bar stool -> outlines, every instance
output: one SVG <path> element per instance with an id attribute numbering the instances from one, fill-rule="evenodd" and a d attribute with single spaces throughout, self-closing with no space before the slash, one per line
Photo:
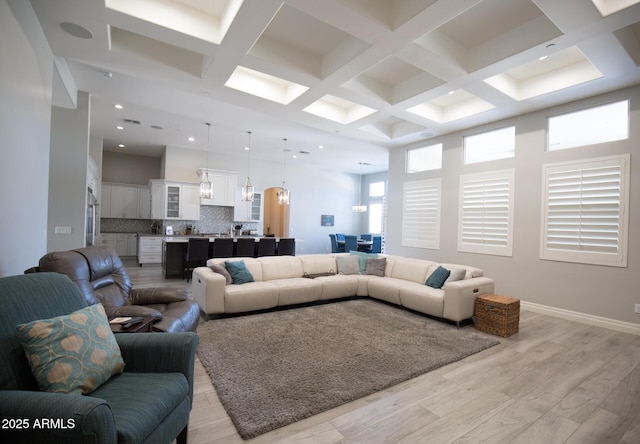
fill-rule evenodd
<path id="1" fill-rule="evenodd" d="M 209 250 L 209 238 L 189 238 L 188 240 L 187 251 L 185 255 L 185 266 L 183 272 L 183 277 L 186 277 L 188 283 L 189 282 L 193 269 L 197 266 L 201 266 L 205 264 L 208 258 Z"/>
<path id="2" fill-rule="evenodd" d="M 212 256 L 214 258 L 227 258 L 233 256 L 233 238 L 216 238 L 213 243 L 213 247 Z"/>
<path id="3" fill-rule="evenodd" d="M 275 238 L 261 238 L 258 244 L 258 250 L 257 257 L 266 256 L 274 256 L 276 252 L 276 243 Z"/>
<path id="4" fill-rule="evenodd" d="M 277 252 L 278 256 L 286 255 L 290 255 L 295 256 L 295 238 L 281 238 L 278 243 Z"/>
<path id="5" fill-rule="evenodd" d="M 255 247 L 256 243 L 254 238 L 238 238 L 236 241 L 236 246 L 235 257 L 255 257 Z"/>

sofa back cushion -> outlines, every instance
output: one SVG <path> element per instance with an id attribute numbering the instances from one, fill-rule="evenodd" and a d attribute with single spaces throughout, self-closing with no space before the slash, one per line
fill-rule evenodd
<path id="1" fill-rule="evenodd" d="M 317 254 L 319 255 L 301 255 L 297 256 L 300 260 L 302 264 L 304 274 L 312 276 L 315 275 L 332 273 L 333 274 L 337 274 L 337 265 L 335 256 Z"/>
<path id="2" fill-rule="evenodd" d="M 266 256 L 257 259 L 262 265 L 262 276 L 264 281 L 292 278 L 298 278 L 303 277 L 303 269 L 301 261 L 298 256 Z"/>
<path id="3" fill-rule="evenodd" d="M 221 258 L 209 259 L 207 262 L 207 267 L 215 263 L 219 264 L 223 264 L 227 261 L 244 261 L 246 267 L 251 274 L 254 281 L 263 281 L 262 264 L 258 260 L 254 258 L 242 257 L 236 257 L 232 258 Z"/>
<path id="4" fill-rule="evenodd" d="M 466 271 L 464 279 L 469 279 L 477 277 L 483 277 L 483 270 L 475 267 L 471 267 L 466 265 L 443 263 L 442 266 L 450 270 L 459 269 L 463 269 Z"/>
<path id="5" fill-rule="evenodd" d="M 431 272 L 437 268 L 437 264 L 431 261 L 413 258 L 408 258 L 396 256 L 387 256 L 387 268 L 385 272 L 385 276 L 414 282 L 424 284 Z"/>

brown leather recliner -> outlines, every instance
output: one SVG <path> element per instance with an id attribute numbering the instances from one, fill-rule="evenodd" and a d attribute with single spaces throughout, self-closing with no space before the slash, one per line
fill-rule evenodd
<path id="1" fill-rule="evenodd" d="M 110 247 L 88 247 L 74 250 L 48 253 L 40 259 L 38 271 L 49 272 L 56 272 L 67 275 L 80 289 L 89 305 L 102 303 L 109 318 L 120 316 L 133 316 L 153 317 L 158 320 L 153 324 L 153 330 L 167 332 L 196 331 L 199 320 L 199 305 L 193 300 L 186 297 L 185 289 L 162 287 L 135 289 L 119 256 Z"/>

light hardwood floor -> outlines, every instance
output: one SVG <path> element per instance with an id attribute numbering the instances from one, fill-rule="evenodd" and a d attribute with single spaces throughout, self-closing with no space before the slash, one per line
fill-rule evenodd
<path id="1" fill-rule="evenodd" d="M 575 443 L 640 443 L 640 337 L 522 310 L 519 333 L 509 338 L 499 338 L 502 344 L 398 385 L 247 441 L 241 440 L 219 400 L 209 377 L 197 357 L 195 364 L 195 393 L 189 428 L 189 444 L 264 443 Z M 163 279 L 159 267 L 137 267 L 132 261 L 124 260 L 135 286 L 165 285 L 186 286 L 186 281 Z"/>

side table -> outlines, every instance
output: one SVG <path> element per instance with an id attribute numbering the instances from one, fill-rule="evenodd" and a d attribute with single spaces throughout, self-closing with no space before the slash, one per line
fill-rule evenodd
<path id="1" fill-rule="evenodd" d="M 150 317 L 144 317 L 142 321 L 133 325 L 128 328 L 124 328 L 120 323 L 112 324 L 110 322 L 110 326 L 113 333 L 128 333 L 149 332 L 153 332 L 152 327 L 154 318 Z"/>
<path id="2" fill-rule="evenodd" d="M 509 337 L 519 331 L 519 323 L 520 301 L 519 299 L 499 295 L 491 294 L 477 297 L 475 303 L 475 328 L 482 331 L 504 337 Z"/>

